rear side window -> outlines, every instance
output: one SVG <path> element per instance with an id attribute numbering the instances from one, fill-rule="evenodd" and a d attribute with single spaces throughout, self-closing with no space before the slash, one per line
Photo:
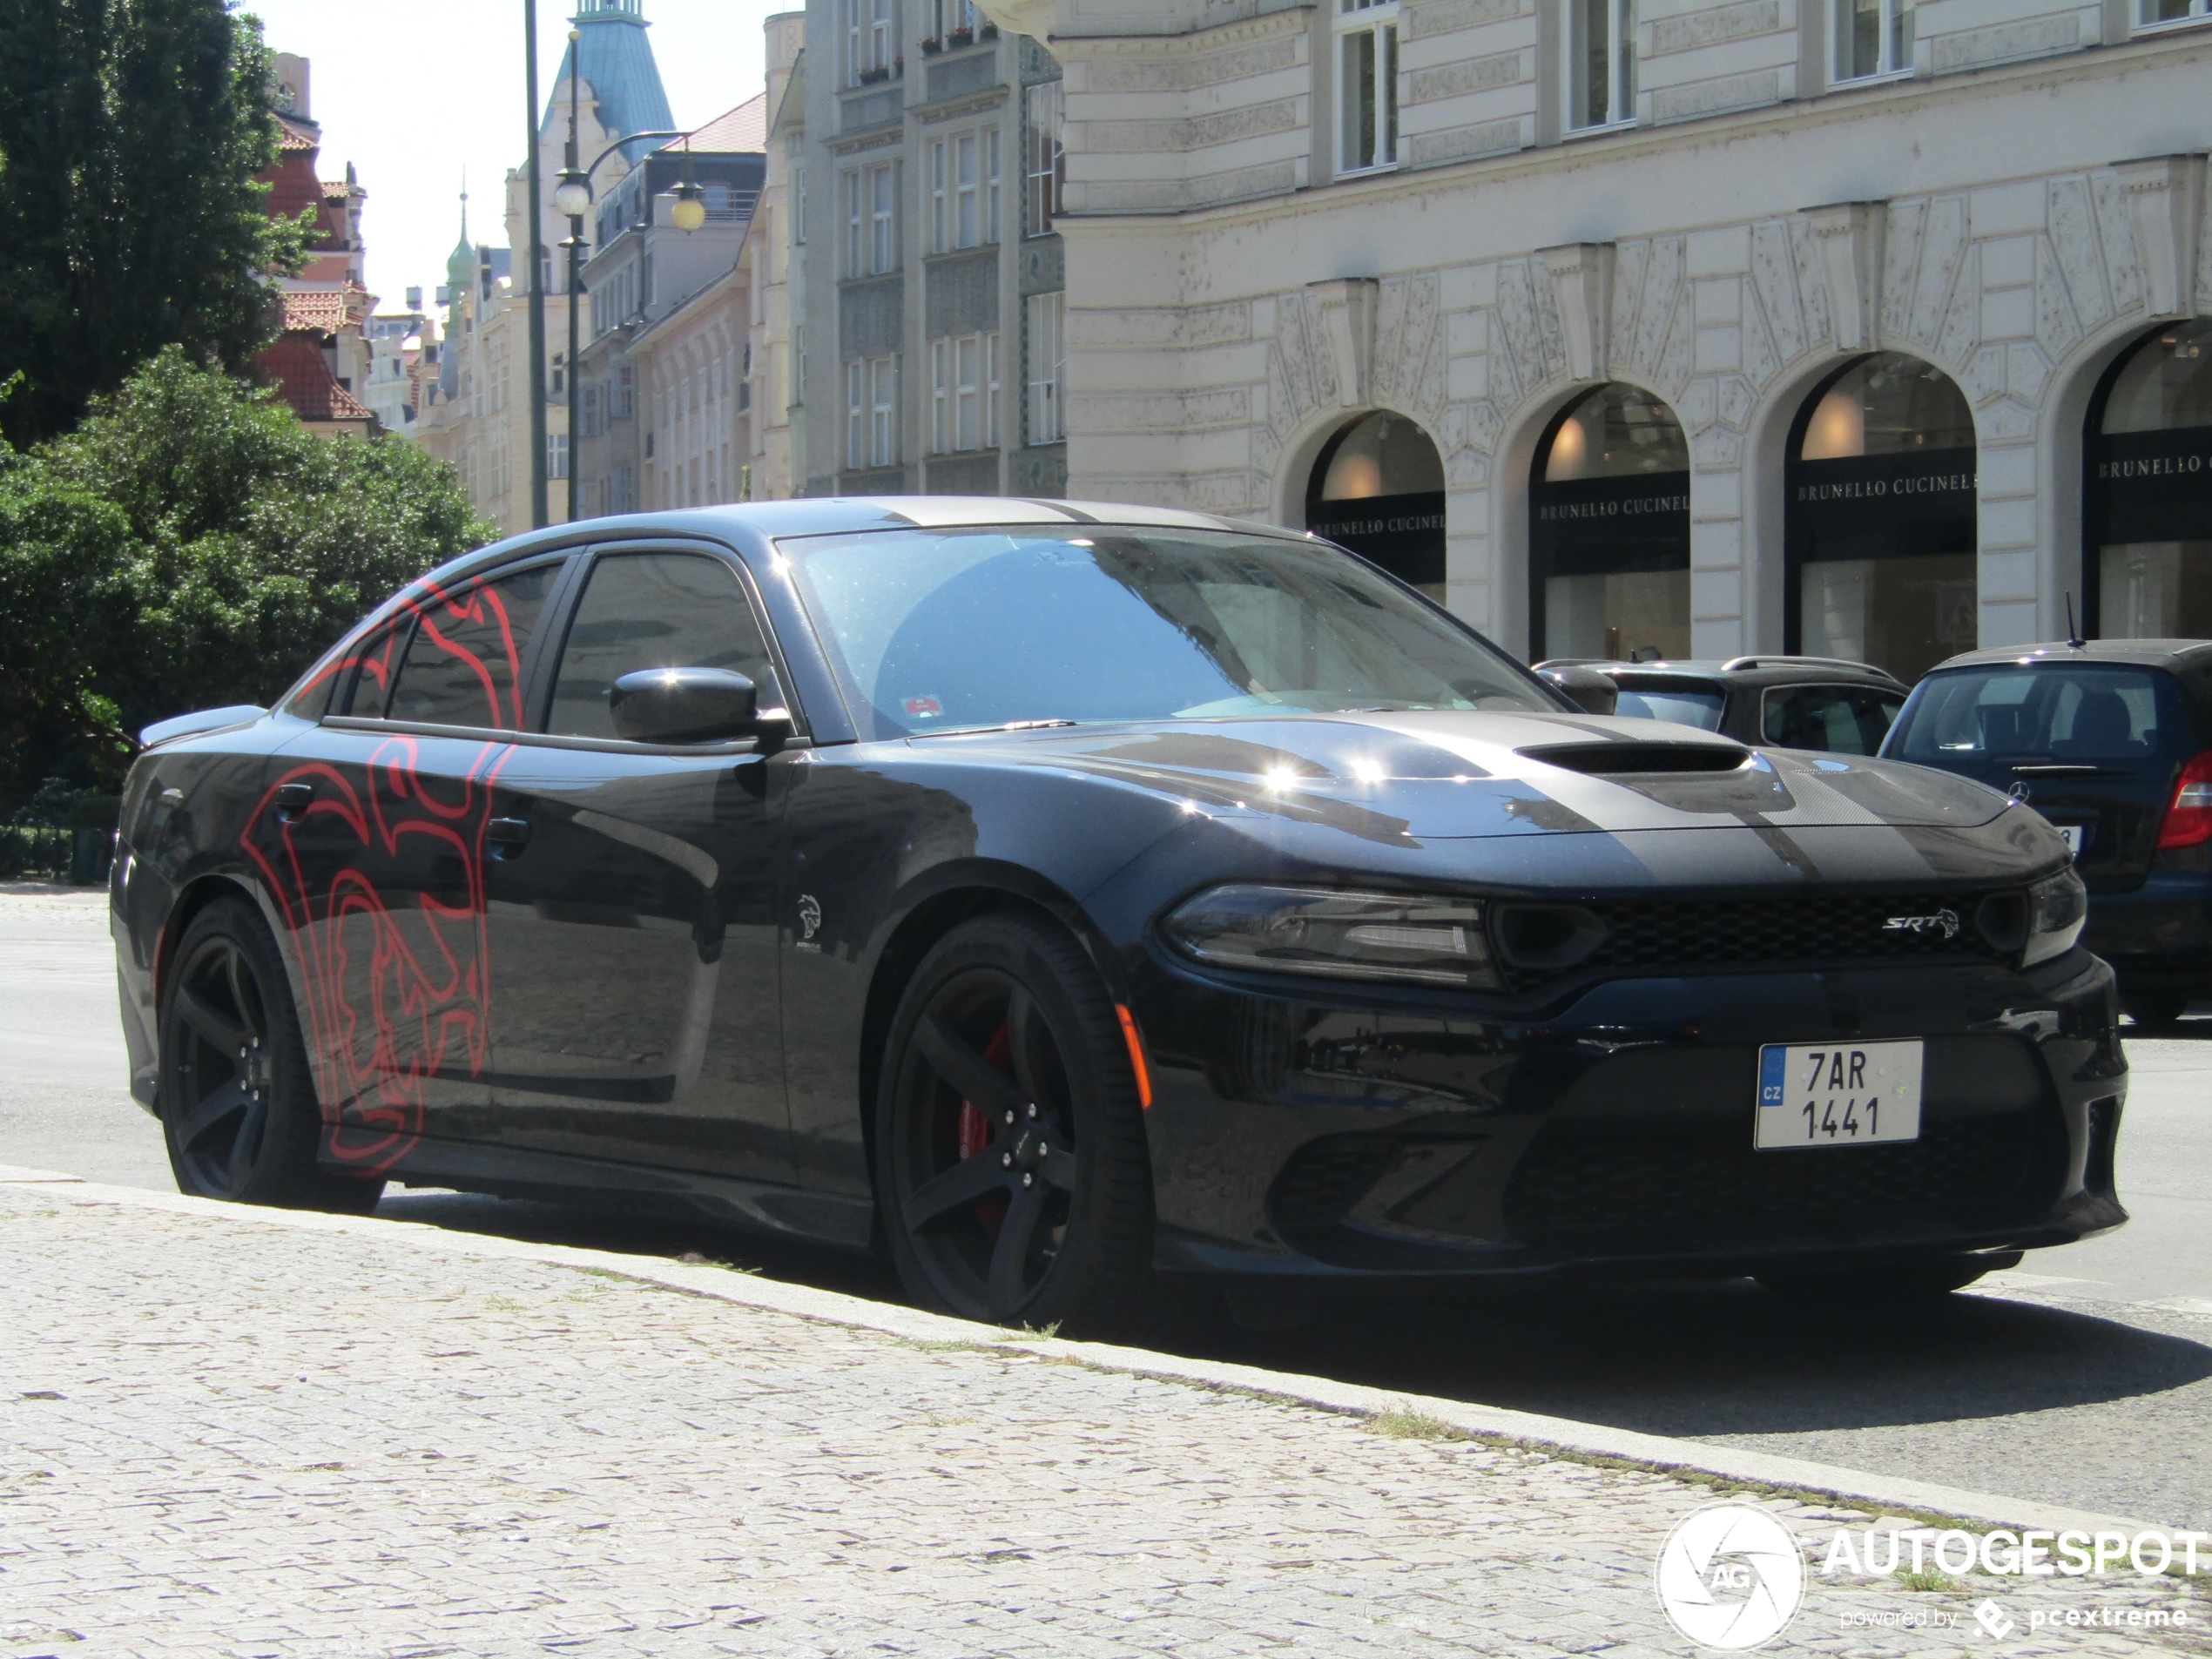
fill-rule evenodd
<path id="1" fill-rule="evenodd" d="M 422 605 L 386 710 L 387 718 L 401 722 L 517 731 L 523 725 L 521 664 L 559 570 L 557 562 L 460 590 Z"/>
<path id="2" fill-rule="evenodd" d="M 1764 741 L 1776 746 L 1865 755 L 1876 754 L 1905 701 L 1903 694 L 1869 686 L 1827 686 L 1779 687 L 1764 692 L 1761 731 Z"/>
<path id="3" fill-rule="evenodd" d="M 2117 666 L 2081 664 L 1964 671 L 1934 677 L 1925 682 L 1890 752 L 1893 758 L 1933 765 L 1975 758 L 2121 764 L 2192 751 L 2187 716 L 2171 678 L 2155 671 Z"/>
<path id="4" fill-rule="evenodd" d="M 653 668 L 707 667 L 744 673 L 759 687 L 759 706 L 765 709 L 783 705 L 765 641 L 736 573 L 719 559 L 689 554 L 641 553 L 605 556 L 595 564 L 563 651 L 548 731 L 554 735 L 616 738 L 610 704 L 614 683 L 625 674 Z"/>
<path id="5" fill-rule="evenodd" d="M 388 699 L 400 652 L 405 649 L 415 623 L 411 610 L 390 625 L 370 635 L 346 661 L 352 671 L 349 678 L 341 674 L 338 701 L 331 713 L 382 718 Z"/>
<path id="6" fill-rule="evenodd" d="M 1726 696 L 1721 691 L 1669 687 L 1631 690 L 1624 686 L 1619 695 L 1615 711 L 1618 716 L 1668 721 L 1716 732 L 1722 724 Z"/>

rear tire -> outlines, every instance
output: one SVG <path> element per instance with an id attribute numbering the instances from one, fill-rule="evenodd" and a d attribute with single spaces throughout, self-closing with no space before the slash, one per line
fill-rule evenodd
<path id="1" fill-rule="evenodd" d="M 158 1012 L 160 1073 L 157 1102 L 173 1174 L 183 1193 L 233 1202 L 361 1215 L 374 1211 L 385 1183 L 339 1176 L 318 1167 L 321 1121 L 293 998 L 273 935 L 263 918 L 246 900 L 225 899 L 207 907 L 185 927 L 165 977 Z"/>
<path id="2" fill-rule="evenodd" d="M 1128 1335 L 1143 1321 L 1150 1302 L 1153 1210 L 1149 1152 L 1136 1086 L 1116 1009 L 1093 968 L 1073 938 L 1039 918 L 994 914 L 960 926 L 938 943 L 918 966 L 893 1019 L 879 1088 L 874 1153 L 880 1216 L 892 1260 L 913 1298 L 923 1306 L 967 1318 L 1100 1337 Z"/>
<path id="3" fill-rule="evenodd" d="M 2145 1032 L 2170 1033 L 2182 1021 L 2192 999 L 2186 993 L 2168 991 L 2122 992 L 2122 1008 L 2130 1015 L 2135 1026 Z"/>

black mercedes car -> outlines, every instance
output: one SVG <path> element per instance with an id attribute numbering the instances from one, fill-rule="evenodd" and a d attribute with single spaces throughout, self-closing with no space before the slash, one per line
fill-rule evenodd
<path id="1" fill-rule="evenodd" d="M 1696 726 L 1751 745 L 1867 755 L 1876 754 L 1907 698 L 1908 686 L 1880 667 L 1844 659 L 1767 654 L 1716 660 L 1620 662 L 1569 658 L 1538 663 L 1537 673 L 1569 691 L 1583 707 Z M 1607 683 L 1611 697 L 1591 698 L 1597 679 Z"/>
<path id="2" fill-rule="evenodd" d="M 2069 843 L 2090 897 L 2085 943 L 2116 969 L 2123 1001 L 2139 1025 L 2171 1027 L 2194 999 L 2212 995 L 2212 640 L 2114 639 L 1979 651 L 1946 659 L 1920 682 L 1882 753 L 1974 779 L 2033 806 Z"/>
<path id="3" fill-rule="evenodd" d="M 435 571 L 374 613 L 270 710 L 226 709 L 153 727 L 130 779 L 111 894 L 134 1092 L 160 1119 L 184 1189 L 245 1201 L 365 1210 L 388 1180 L 509 1194 L 597 1191 L 856 1249 L 883 1248 L 921 1303 L 981 1318 L 1125 1331 L 1166 1281 L 1401 1288 L 1571 1269 L 1732 1275 L 1885 1293 L 1935 1289 L 2123 1222 L 2112 1170 L 2126 1082 L 2110 970 L 2079 946 L 2084 894 L 2055 832 L 1982 784 L 1869 759 L 1770 752 L 1679 727 L 1590 716 L 1415 591 L 1312 537 L 1195 515 L 1109 506 L 905 498 L 799 502 L 584 523 L 514 539 Z"/>

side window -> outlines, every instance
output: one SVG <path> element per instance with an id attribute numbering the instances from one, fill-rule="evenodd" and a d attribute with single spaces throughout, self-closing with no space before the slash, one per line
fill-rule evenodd
<path id="1" fill-rule="evenodd" d="M 1764 695 L 1763 725 L 1764 740 L 1777 746 L 1865 755 L 1876 754 L 1904 703 L 1898 693 L 1869 687 L 1802 686 L 1774 689 Z"/>
<path id="2" fill-rule="evenodd" d="M 413 611 L 405 612 L 390 625 L 369 636 L 347 662 L 354 671 L 349 679 L 341 675 L 338 702 L 330 711 L 335 714 L 381 718 L 388 702 L 399 653 L 406 647 L 414 623 Z"/>
<path id="3" fill-rule="evenodd" d="M 761 708 L 783 704 L 765 641 L 736 573 L 718 559 L 697 555 L 647 553 L 605 556 L 595 565 L 562 654 L 548 731 L 553 735 L 615 738 L 610 704 L 613 685 L 624 674 L 651 668 L 710 667 L 745 673 L 759 685 Z"/>
<path id="4" fill-rule="evenodd" d="M 521 663 L 561 566 L 557 562 L 472 587 L 422 606 L 385 713 L 394 721 L 511 730 L 523 726 Z"/>

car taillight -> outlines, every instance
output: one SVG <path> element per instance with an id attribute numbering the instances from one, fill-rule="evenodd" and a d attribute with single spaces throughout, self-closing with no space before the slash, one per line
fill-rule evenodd
<path id="1" fill-rule="evenodd" d="M 2175 792 L 2164 820 L 2157 845 L 2160 850 L 2184 848 L 2212 841 L 2212 751 L 2206 751 L 2189 761 L 2180 775 Z"/>

